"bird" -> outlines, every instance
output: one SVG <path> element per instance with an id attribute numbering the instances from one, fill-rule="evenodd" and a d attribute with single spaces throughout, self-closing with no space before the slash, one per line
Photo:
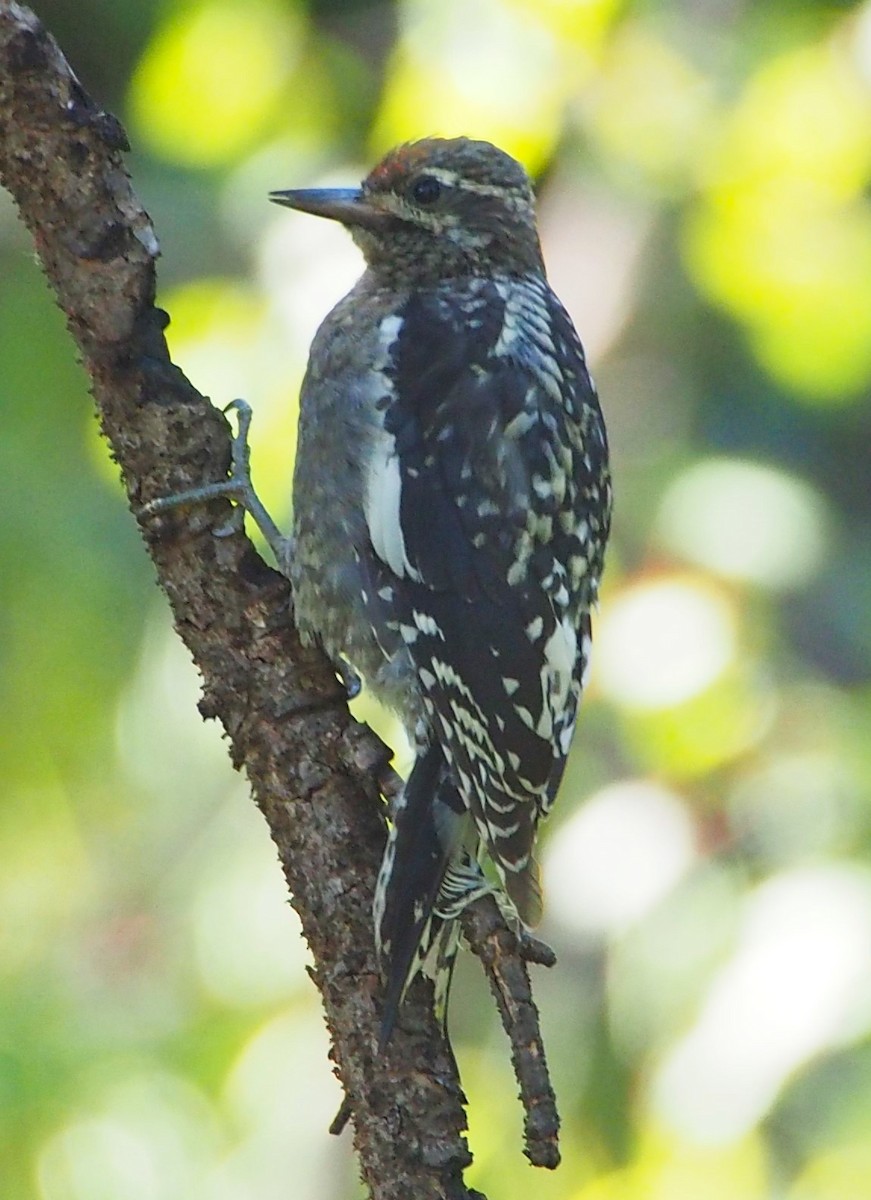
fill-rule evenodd
<path id="1" fill-rule="evenodd" d="M 362 252 L 365 268 L 354 288 L 329 312 L 314 337 L 301 390 L 290 539 L 279 535 L 249 483 L 247 451 L 234 448 L 234 477 L 222 485 L 261 525 L 291 583 L 296 624 L 304 641 L 319 642 L 353 690 L 359 680 L 402 721 L 415 755 L 412 769 L 393 806 L 373 904 L 374 939 L 384 984 L 380 1042 L 391 1039 L 407 990 L 419 973 L 432 980 L 436 1012 L 445 1029 L 448 990 L 459 943 L 459 916 L 472 899 L 491 891 L 520 930 L 534 928 L 542 914 L 542 890 L 535 852 L 538 827 L 551 810 L 563 776 L 590 661 L 591 629 L 610 526 L 612 497 L 607 436 L 601 408 L 575 326 L 546 279 L 530 176 L 510 154 L 481 139 L 431 137 L 391 149 L 357 187 L 274 190 L 268 198 L 279 205 L 341 223 Z"/>
<path id="2" fill-rule="evenodd" d="M 543 905 L 534 849 L 538 824 L 552 807 L 565 767 L 590 654 L 590 613 L 596 601 L 610 523 L 611 495 L 607 438 L 599 403 L 573 323 L 547 283 L 530 176 L 516 160 L 487 141 L 428 138 L 392 149 L 357 188 L 276 191 L 269 197 L 280 205 L 341 222 L 362 252 L 366 266 L 361 279 L 327 317 L 315 336 L 302 389 L 293 494 L 294 546 L 290 570 L 298 628 L 363 677 L 373 694 L 401 717 L 415 752 L 414 765 L 394 812 L 375 898 L 375 935 L 388 986 L 383 1028 L 390 1033 L 407 985 L 428 962 L 443 1014 L 461 909 L 493 884 L 478 859 L 489 861 L 497 890 L 524 927 L 537 925 Z"/>

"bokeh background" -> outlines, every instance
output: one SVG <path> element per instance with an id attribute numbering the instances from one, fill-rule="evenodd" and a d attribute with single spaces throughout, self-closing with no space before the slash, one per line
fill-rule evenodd
<path id="1" fill-rule="evenodd" d="M 356 181 L 390 144 L 431 133 L 487 136 L 521 158 L 539 179 L 542 234 L 552 279 L 582 331 L 610 425 L 617 513 L 596 637 L 596 666 L 562 796 L 543 840 L 548 938 L 560 964 L 535 980 L 564 1124 L 565 1165 L 552 1176 L 527 1167 L 507 1049 L 476 963 L 461 963 L 450 1021 L 470 1104 L 471 1182 L 497 1200 L 858 1200 L 871 1194 L 871 221 L 871 5 L 810 0 L 406 0 L 393 4 L 343 0 L 42 0 L 37 6 L 91 93 L 126 122 L 134 149 L 128 163 L 162 241 L 161 300 L 171 313 L 170 347 L 193 381 L 220 405 L 241 394 L 254 405 L 254 473 L 269 504 L 287 522 L 297 391 L 314 327 L 360 271 L 355 249 L 339 228 L 267 204 L 270 188 Z M 218 729 L 198 719 L 196 675 L 176 638 L 95 423 L 84 377 L 8 197 L 0 194 L 0 1195 L 11 1200 L 351 1200 L 361 1195 L 348 1140 L 325 1133 L 340 1098 L 304 949 L 265 827 L 228 762 Z"/>

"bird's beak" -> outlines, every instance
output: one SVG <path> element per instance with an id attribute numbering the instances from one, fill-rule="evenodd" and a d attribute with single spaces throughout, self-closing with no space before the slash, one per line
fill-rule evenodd
<path id="1" fill-rule="evenodd" d="M 313 188 L 269 192 L 269 198 L 272 202 L 304 212 L 335 220 L 349 226 L 371 227 L 382 224 L 387 214 L 373 206 L 360 188 Z"/>

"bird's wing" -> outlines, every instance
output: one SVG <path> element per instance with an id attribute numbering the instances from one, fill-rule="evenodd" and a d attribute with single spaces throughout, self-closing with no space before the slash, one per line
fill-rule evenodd
<path id="1" fill-rule="evenodd" d="M 606 454 L 597 403 L 570 321 L 558 345 L 555 324 L 561 313 L 531 302 L 526 313 L 504 288 L 483 284 L 461 304 L 439 294 L 413 297 L 404 308 L 391 361 L 388 403 L 367 478 L 366 519 L 379 575 L 378 602 L 406 644 L 417 670 L 432 733 L 447 758 L 462 796 L 522 918 L 533 924 L 541 902 L 532 854 L 536 823 L 556 792 L 571 739 L 587 648 L 583 621 L 596 568 L 591 544 L 600 534 L 598 485 Z"/>

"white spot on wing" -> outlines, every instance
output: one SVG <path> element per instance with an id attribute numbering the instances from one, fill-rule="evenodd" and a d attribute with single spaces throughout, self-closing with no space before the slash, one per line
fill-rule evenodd
<path id="1" fill-rule="evenodd" d="M 365 514 L 371 543 L 376 554 L 399 577 L 407 576 L 419 583 L 421 576 L 408 560 L 401 522 L 401 472 L 393 435 L 381 431 L 376 438 L 367 474 L 365 497 Z"/>
<path id="2" fill-rule="evenodd" d="M 427 636 L 433 637 L 437 637 L 444 640 L 444 636 L 435 619 L 429 614 L 414 609 L 412 616 L 415 624 L 418 630 Z"/>
<path id="3" fill-rule="evenodd" d="M 530 641 L 535 642 L 541 637 L 544 626 L 543 620 L 540 616 L 536 616 L 526 627 L 526 633 Z"/>

